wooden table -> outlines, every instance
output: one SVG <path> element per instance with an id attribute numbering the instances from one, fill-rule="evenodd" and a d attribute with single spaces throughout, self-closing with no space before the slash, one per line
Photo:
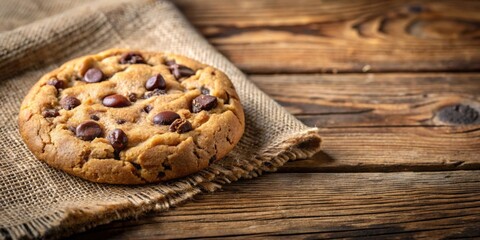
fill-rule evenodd
<path id="1" fill-rule="evenodd" d="M 176 0 L 177 4 L 187 17 L 212 44 L 247 74 L 254 83 L 307 125 L 319 127 L 323 140 L 323 151 L 310 159 L 289 163 L 277 172 L 251 180 L 245 180 L 225 186 L 221 191 L 202 195 L 168 212 L 151 214 L 136 220 L 114 222 L 75 236 L 80 239 L 239 238 L 341 238 L 345 237 L 394 238 L 480 238 L 480 73 L 480 1 L 381 1 L 254 0 L 228 1 L 218 0 L 198 1 Z"/>

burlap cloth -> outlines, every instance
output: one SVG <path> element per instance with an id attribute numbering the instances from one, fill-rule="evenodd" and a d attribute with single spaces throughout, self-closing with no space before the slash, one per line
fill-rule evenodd
<path id="1" fill-rule="evenodd" d="M 243 178 L 255 177 L 265 171 L 273 171 L 287 161 L 311 156 L 319 150 L 320 140 L 316 129 L 307 128 L 247 80 L 246 76 L 208 44 L 188 23 L 172 3 L 164 1 L 132 0 L 116 1 L 73 1 L 55 0 L 42 1 L 28 0 L 2 0 L 0 10 L 0 122 L 0 234 L 0 239 L 37 238 L 58 238 L 118 219 L 137 216 L 151 210 L 161 211 L 204 191 L 212 191 L 224 184 Z M 23 143 L 17 129 L 16 121 L 21 101 L 33 84 L 43 75 L 68 60 L 79 56 L 98 52 L 113 47 L 118 47 L 172 52 L 184 55 L 218 68 L 225 72 L 233 82 L 244 105 L 246 116 L 246 131 L 238 146 L 222 161 L 197 174 L 163 184 L 152 184 L 144 186 L 120 186 L 91 183 L 58 171 L 35 159 Z"/>

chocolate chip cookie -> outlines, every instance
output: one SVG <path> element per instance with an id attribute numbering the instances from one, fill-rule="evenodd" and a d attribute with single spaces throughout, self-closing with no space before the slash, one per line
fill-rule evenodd
<path id="1" fill-rule="evenodd" d="M 115 49 L 111 49 L 95 55 L 86 56 L 72 60 L 42 77 L 32 88 L 22 103 L 18 121 L 21 134 L 27 146 L 37 158 L 44 161 L 51 166 L 71 174 L 94 182 L 118 184 L 139 184 L 159 182 L 184 176 L 197 172 L 225 156 L 238 142 L 243 134 L 245 122 L 243 109 L 233 85 L 225 74 L 214 68 L 185 57 L 171 54 Z"/>

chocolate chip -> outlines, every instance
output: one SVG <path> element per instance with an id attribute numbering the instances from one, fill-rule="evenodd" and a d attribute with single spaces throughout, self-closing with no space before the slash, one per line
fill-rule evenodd
<path id="1" fill-rule="evenodd" d="M 155 96 L 163 95 L 166 94 L 166 91 L 162 89 L 156 89 L 150 92 L 145 93 L 144 98 L 149 98 Z"/>
<path id="2" fill-rule="evenodd" d="M 92 115 L 91 114 L 90 119 L 97 121 L 100 119 L 97 115 Z"/>
<path id="3" fill-rule="evenodd" d="M 60 102 L 61 107 L 67 110 L 70 110 L 80 105 L 81 103 L 82 102 L 78 99 L 72 96 L 65 96 Z"/>
<path id="4" fill-rule="evenodd" d="M 163 172 L 159 172 L 158 174 L 158 178 L 162 178 L 166 176 L 167 175 Z"/>
<path id="5" fill-rule="evenodd" d="M 178 69 L 178 73 L 173 75 L 178 79 L 182 77 L 188 77 L 194 75 L 195 75 L 195 71 L 185 66 L 179 65 Z"/>
<path id="6" fill-rule="evenodd" d="M 90 83 L 94 83 L 102 81 L 103 77 L 104 77 L 103 73 L 100 69 L 96 68 L 92 68 L 88 69 L 84 76 L 84 81 Z"/>
<path id="7" fill-rule="evenodd" d="M 148 113 L 154 108 L 150 105 L 148 105 L 144 107 L 143 110 L 147 113 Z"/>
<path id="8" fill-rule="evenodd" d="M 209 110 L 215 108 L 217 105 L 217 98 L 213 96 L 207 95 L 201 95 L 197 97 L 192 101 L 192 111 L 195 113 L 197 113 L 203 110 Z"/>
<path id="9" fill-rule="evenodd" d="M 77 126 L 76 131 L 76 136 L 81 139 L 86 141 L 90 141 L 102 135 L 103 132 L 101 127 L 100 126 L 100 125 L 95 122 L 91 121 L 87 121 Z"/>
<path id="10" fill-rule="evenodd" d="M 170 131 L 180 133 L 184 133 L 192 130 L 193 128 L 191 124 L 188 120 L 182 119 L 177 119 L 169 126 Z"/>
<path id="11" fill-rule="evenodd" d="M 132 53 L 127 53 L 123 54 L 120 60 L 120 63 L 123 64 L 143 64 L 146 62 L 140 54 L 131 52 Z"/>
<path id="12" fill-rule="evenodd" d="M 151 91 L 155 89 L 165 89 L 166 87 L 166 83 L 162 75 L 158 74 L 149 78 L 146 83 L 145 86 L 147 90 Z"/>
<path id="13" fill-rule="evenodd" d="M 172 111 L 163 111 L 154 116 L 153 120 L 154 124 L 163 125 L 168 125 L 172 124 L 175 120 L 180 118 L 180 116 L 176 113 Z"/>
<path id="14" fill-rule="evenodd" d="M 127 145 L 128 141 L 127 135 L 120 129 L 114 129 L 108 136 L 107 138 L 115 150 L 119 151 L 125 149 Z"/>
<path id="15" fill-rule="evenodd" d="M 117 94 L 111 94 L 113 95 L 106 96 L 102 101 L 103 105 L 109 107 L 119 108 L 129 106 L 131 105 L 130 101 L 125 97 L 121 95 Z"/>
<path id="16" fill-rule="evenodd" d="M 183 65 L 178 64 L 174 61 L 166 61 L 166 64 L 169 68 L 171 72 L 177 80 L 183 77 L 188 77 L 194 75 L 195 75 L 195 71 Z"/>
<path id="17" fill-rule="evenodd" d="M 136 102 L 137 100 L 137 95 L 134 93 L 130 93 L 128 96 L 129 100 L 132 102 Z"/>
<path id="18" fill-rule="evenodd" d="M 49 80 L 48 80 L 47 84 L 50 85 L 54 86 L 57 89 L 63 89 L 65 86 L 65 82 L 61 80 L 55 79 L 51 79 Z"/>
<path id="19" fill-rule="evenodd" d="M 210 90 L 209 89 L 202 86 L 200 89 L 201 93 L 205 95 L 209 95 L 210 94 Z"/>
<path id="20" fill-rule="evenodd" d="M 127 121 L 123 119 L 119 119 L 115 121 L 117 122 L 115 123 L 119 124 L 123 124 Z"/>
<path id="21" fill-rule="evenodd" d="M 42 115 L 46 118 L 54 117 L 59 116 L 59 111 L 56 109 L 46 109 L 42 111 Z"/>

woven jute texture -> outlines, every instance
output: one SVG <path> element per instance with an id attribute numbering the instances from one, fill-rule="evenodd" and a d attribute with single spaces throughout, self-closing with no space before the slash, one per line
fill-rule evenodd
<path id="1" fill-rule="evenodd" d="M 306 127 L 248 81 L 241 72 L 206 42 L 188 23 L 172 3 L 164 1 L 132 0 L 75 1 L 53 0 L 46 1 L 26 0 L 4 0 L 0 9 L 0 197 L 0 239 L 37 238 L 58 238 L 118 219 L 137 216 L 148 211 L 162 211 L 203 191 L 213 191 L 225 184 L 243 178 L 253 178 L 266 171 L 273 171 L 287 161 L 308 157 L 319 151 L 320 139 L 316 129 Z M 34 157 L 22 142 L 16 122 L 21 101 L 33 84 L 44 74 L 56 68 L 69 59 L 98 52 L 114 47 L 170 52 L 181 54 L 218 68 L 226 73 L 235 85 L 244 106 L 246 117 L 246 131 L 240 142 L 226 158 L 205 170 L 190 176 L 165 183 L 140 186 L 123 186 L 91 183 L 51 168 Z"/>

